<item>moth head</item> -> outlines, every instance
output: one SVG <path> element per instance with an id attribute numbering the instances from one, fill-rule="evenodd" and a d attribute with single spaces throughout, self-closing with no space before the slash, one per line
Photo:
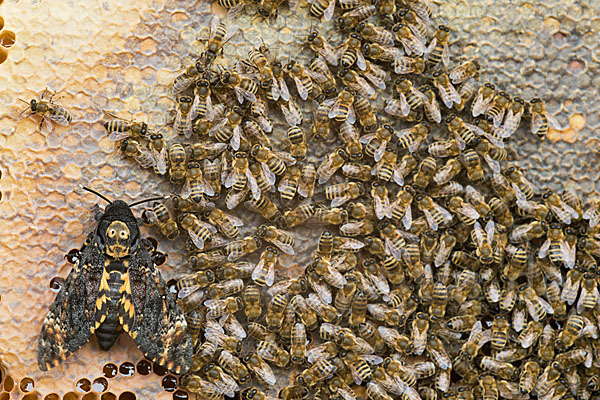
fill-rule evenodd
<path id="1" fill-rule="evenodd" d="M 130 208 L 124 201 L 116 200 L 107 206 L 98 226 L 98 237 L 102 244 L 107 255 L 116 258 L 122 258 L 127 256 L 137 247 L 140 234 L 137 221 Z"/>

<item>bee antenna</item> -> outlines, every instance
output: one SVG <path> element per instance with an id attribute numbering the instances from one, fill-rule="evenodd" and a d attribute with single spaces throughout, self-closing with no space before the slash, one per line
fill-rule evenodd
<path id="1" fill-rule="evenodd" d="M 131 207 L 147 202 L 151 201 L 164 200 L 168 199 L 171 197 L 168 195 L 164 196 L 162 196 L 149 198 L 137 201 L 128 205 L 130 207 Z"/>
<path id="2" fill-rule="evenodd" d="M 30 104 L 30 103 L 20 98 L 18 98 L 18 100 L 28 105 Z"/>
<path id="3" fill-rule="evenodd" d="M 92 193 L 96 195 L 104 200 L 110 204 L 112 204 L 112 201 L 108 199 L 108 198 L 96 191 L 90 188 L 86 187 L 82 185 L 79 185 L 80 188 L 84 190 Z"/>

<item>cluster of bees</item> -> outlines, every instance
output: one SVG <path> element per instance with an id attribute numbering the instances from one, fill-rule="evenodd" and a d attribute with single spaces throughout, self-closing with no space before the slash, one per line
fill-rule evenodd
<path id="1" fill-rule="evenodd" d="M 215 400 L 241 392 L 241 399 L 406 399 L 410 400 L 461 399 L 589 398 L 600 389 L 599 295 L 596 260 L 600 255 L 600 203 L 584 206 L 578 196 L 566 190 L 562 194 L 535 188 L 518 167 L 508 162 L 507 140 L 528 119 L 531 133 L 541 137 L 558 124 L 539 98 L 526 101 L 479 80 L 480 65 L 475 59 L 451 66 L 448 51 L 451 29 L 433 25 L 431 11 L 422 0 L 314 0 L 308 8 L 311 16 L 335 23 L 343 40 L 333 44 L 312 27 L 303 39 L 313 56 L 307 66 L 296 60 L 283 61 L 263 44 L 240 60 L 224 60 L 221 48 L 237 31 L 214 18 L 204 54 L 175 79 L 172 88 L 177 105 L 173 126 L 178 138 L 168 144 L 162 134 L 144 123 L 111 117 L 104 125 L 121 151 L 142 166 L 168 178 L 177 189 L 167 202 L 156 202 L 143 214 L 167 239 L 186 236 L 191 270 L 177 281 L 178 303 L 186 315 L 195 348 L 192 370 L 180 380 L 185 388 L 203 398 Z M 302 276 L 276 281 L 280 255 L 296 253 L 293 228 L 309 224 L 321 235 Z M 283 1 L 218 0 L 233 16 L 248 5 L 264 18 L 274 18 Z M 254 230 L 244 225 L 239 209 L 256 213 L 264 223 Z M 332 149 L 320 160 L 311 152 L 321 141 Z"/>

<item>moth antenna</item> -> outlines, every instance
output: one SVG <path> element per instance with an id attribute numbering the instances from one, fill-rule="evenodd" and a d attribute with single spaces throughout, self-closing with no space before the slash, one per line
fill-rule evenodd
<path id="1" fill-rule="evenodd" d="M 84 186 L 80 184 L 79 187 L 82 189 L 92 193 L 96 195 L 104 200 L 110 204 L 113 202 L 106 197 L 98 192 L 94 190 Z"/>
<path id="2" fill-rule="evenodd" d="M 137 201 L 128 205 L 130 206 L 128 207 L 132 207 L 146 202 L 160 200 L 165 200 L 171 197 L 169 195 L 165 195 L 167 196 L 164 196 L 149 198 Z"/>

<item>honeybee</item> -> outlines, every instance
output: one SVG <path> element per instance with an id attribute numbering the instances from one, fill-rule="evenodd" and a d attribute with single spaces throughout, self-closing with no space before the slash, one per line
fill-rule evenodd
<path id="1" fill-rule="evenodd" d="M 206 45 L 206 49 L 203 54 L 205 65 L 211 64 L 218 55 L 222 53 L 222 46 L 228 41 L 238 32 L 238 26 L 231 26 L 228 28 L 215 16 L 211 21 L 209 38 Z"/>
<path id="2" fill-rule="evenodd" d="M 394 257 L 398 260 L 401 260 L 404 249 L 406 242 L 399 233 L 395 226 L 387 221 L 383 221 L 380 225 L 379 229 L 381 237 L 385 240 L 385 253 Z"/>
<path id="3" fill-rule="evenodd" d="M 144 210 L 143 217 L 147 219 L 151 223 L 157 226 L 160 230 L 162 234 L 170 240 L 172 240 L 179 235 L 179 229 L 176 222 L 173 218 L 170 212 L 167 207 L 163 204 L 159 202 L 153 202 L 151 210 Z"/>
<path id="4" fill-rule="evenodd" d="M 525 110 L 525 104 L 524 100 L 517 96 L 512 98 L 512 99 L 507 109 L 505 119 L 504 117 L 503 129 L 507 137 L 508 137 L 514 133 L 520 124 L 521 118 Z"/>
<path id="5" fill-rule="evenodd" d="M 174 128 L 178 135 L 183 135 L 187 138 L 191 137 L 192 131 L 192 120 L 191 116 L 192 104 L 192 98 L 188 96 L 181 96 L 177 98 L 177 112 L 176 117 L 174 123 Z"/>
<path id="6" fill-rule="evenodd" d="M 260 286 L 272 286 L 274 282 L 275 274 L 275 265 L 277 262 L 279 253 L 277 249 L 269 245 L 262 253 L 259 261 L 253 271 L 252 275 L 252 279 Z"/>
<path id="7" fill-rule="evenodd" d="M 234 156 L 233 168 L 231 172 L 225 176 L 224 174 L 221 178 L 224 178 L 223 183 L 226 188 L 231 188 L 237 191 L 242 191 L 247 185 L 249 180 L 255 180 L 253 176 L 248 168 L 248 157 L 247 153 L 241 152 L 236 152 Z"/>
<path id="8" fill-rule="evenodd" d="M 213 267 L 217 267 L 224 264 L 227 260 L 220 250 L 211 250 L 207 252 L 196 252 L 189 257 L 189 264 L 191 268 L 195 270 L 204 269 L 209 266 Z"/>
<path id="9" fill-rule="evenodd" d="M 445 209 L 441 206 L 434 202 L 429 196 L 423 194 L 419 194 L 416 198 L 418 208 L 423 212 L 427 220 L 429 226 L 432 230 L 437 231 L 438 227 L 445 224 L 449 223 L 452 219 L 452 215 Z"/>
<path id="10" fill-rule="evenodd" d="M 278 247 L 283 252 L 290 255 L 294 255 L 295 253 L 293 248 L 294 244 L 294 237 L 290 234 L 273 226 L 266 225 L 262 225 L 258 228 L 257 233 L 258 237 L 271 243 Z"/>
<path id="11" fill-rule="evenodd" d="M 495 86 L 487 81 L 485 84 L 478 89 L 476 96 L 471 106 L 471 111 L 474 118 L 486 112 L 494 98 L 495 94 Z"/>
<path id="12" fill-rule="evenodd" d="M 212 105 L 211 93 L 210 86 L 210 82 L 205 79 L 201 79 L 196 82 L 194 93 L 194 98 L 191 109 L 190 113 L 190 117 L 192 120 L 198 118 L 204 118 L 210 121 L 214 120 L 214 111 Z"/>
<path id="13" fill-rule="evenodd" d="M 458 159 L 454 158 L 450 158 L 443 167 L 440 168 L 435 174 L 433 178 L 434 182 L 438 185 L 443 185 L 449 182 L 461 172 L 462 168 L 462 164 Z"/>
<path id="14" fill-rule="evenodd" d="M 310 293 L 306 300 L 308 306 L 316 312 L 323 321 L 330 323 L 335 322 L 339 317 L 339 315 L 334 307 L 323 302 L 320 299 L 316 294 Z"/>
<path id="15" fill-rule="evenodd" d="M 340 148 L 333 152 L 329 154 L 325 160 L 321 164 L 317 169 L 316 174 L 317 180 L 319 184 L 323 184 L 329 180 L 337 170 L 341 168 L 348 159 L 348 155 L 345 150 Z"/>
<path id="16" fill-rule="evenodd" d="M 508 339 L 508 328 L 509 326 L 505 316 L 501 315 L 497 315 L 494 319 L 492 323 L 491 332 L 491 345 L 492 349 L 500 351 L 506 346 Z"/>
<path id="17" fill-rule="evenodd" d="M 450 72 L 449 76 L 453 84 L 457 85 L 462 83 L 466 81 L 471 78 L 477 77 L 479 73 L 480 69 L 480 64 L 475 60 L 469 60 L 460 65 L 456 67 Z"/>
<path id="18" fill-rule="evenodd" d="M 46 88 L 42 94 L 40 99 L 33 99 L 29 102 L 19 99 L 23 103 L 28 104 L 28 107 L 19 114 L 20 115 L 29 110 L 29 114 L 22 118 L 26 118 L 35 115 L 40 115 L 41 117 L 39 128 L 43 133 L 50 134 L 53 130 L 53 126 L 52 121 L 62 126 L 68 126 L 72 120 L 71 114 L 63 107 L 52 101 L 56 93 L 51 94 L 47 101 L 43 99 L 48 91 Z"/>
<path id="19" fill-rule="evenodd" d="M 374 206 L 375 214 L 380 221 L 385 217 L 392 219 L 392 216 L 389 197 L 387 188 L 382 184 L 377 182 L 373 182 L 371 190 L 371 195 L 374 202 Z"/>
<path id="20" fill-rule="evenodd" d="M 189 374 L 185 376 L 182 382 L 183 386 L 188 390 L 210 400 L 217 400 L 222 399 L 223 393 L 219 387 L 213 383 L 205 380 L 194 374 Z"/>
<path id="21" fill-rule="evenodd" d="M 227 243 L 223 249 L 224 252 L 227 256 L 227 261 L 235 261 L 243 257 L 256 251 L 261 247 L 261 243 L 260 239 L 256 236 L 248 236 L 244 238 L 234 241 Z"/>
<path id="22" fill-rule="evenodd" d="M 409 56 L 413 54 L 417 56 L 421 56 L 425 54 L 426 50 L 427 50 L 423 41 L 419 36 L 414 34 L 412 30 L 406 25 L 402 23 L 397 23 L 391 29 L 396 43 L 401 43 L 403 47 L 405 54 Z"/>
<path id="23" fill-rule="evenodd" d="M 204 72 L 204 69 L 199 61 L 194 64 L 195 65 L 191 65 L 185 69 L 185 71 L 180 74 L 175 78 L 173 83 L 171 92 L 175 95 L 179 94 L 182 92 L 194 83 L 198 76 Z"/>
<path id="24" fill-rule="evenodd" d="M 247 383 L 250 379 L 250 375 L 247 369 L 241 362 L 238 357 L 235 356 L 226 350 L 222 350 L 218 357 L 218 363 L 224 368 L 231 373 L 236 381 L 242 384 Z"/>
<path id="25" fill-rule="evenodd" d="M 583 219 L 588 221 L 589 228 L 595 228 L 600 222 L 600 202 L 597 201 L 588 206 L 588 208 L 583 212 L 582 217 Z"/>
<path id="26" fill-rule="evenodd" d="M 300 384 L 307 387 L 314 387 L 320 382 L 330 377 L 334 374 L 337 369 L 337 367 L 329 361 L 323 359 L 317 361 L 310 367 L 304 370 L 296 377 L 296 381 Z"/>
<path id="27" fill-rule="evenodd" d="M 499 127 L 504 119 L 504 115 L 510 104 L 510 96 L 503 91 L 500 91 L 494 95 L 492 101 L 489 105 L 485 112 L 485 116 L 492 119 L 494 127 Z"/>
<path id="28" fill-rule="evenodd" d="M 266 318 L 265 320 L 267 324 L 269 331 L 276 332 L 280 330 L 284 317 L 284 313 L 288 304 L 288 294 L 284 292 L 274 295 L 267 307 Z"/>
<path id="29" fill-rule="evenodd" d="M 235 151 L 239 150 L 242 138 L 242 130 L 241 123 L 243 115 L 243 111 L 238 107 L 233 107 L 225 116 L 210 128 L 208 134 L 219 142 L 224 143 L 229 142 Z"/>
<path id="30" fill-rule="evenodd" d="M 425 116 L 431 121 L 438 123 L 442 122 L 441 121 L 441 114 L 437 100 L 434 92 L 430 85 L 422 85 L 416 93 L 419 97 L 424 107 Z"/>
<path id="31" fill-rule="evenodd" d="M 355 199 L 365 194 L 364 188 L 362 183 L 358 182 L 349 182 L 347 183 L 339 184 L 327 186 L 325 189 L 326 198 L 331 201 L 331 207 L 336 207 L 342 205 L 348 201 Z"/>
<path id="32" fill-rule="evenodd" d="M 241 105 L 245 99 L 252 103 L 257 101 L 256 94 L 259 88 L 258 84 L 250 78 L 244 75 L 229 70 L 225 70 L 220 73 L 219 79 L 221 83 L 227 87 L 233 90 L 236 95 L 238 101 Z"/>
<path id="33" fill-rule="evenodd" d="M 437 164 L 435 158 L 428 156 L 422 160 L 418 167 L 417 173 L 413 177 L 413 186 L 419 189 L 423 189 L 429 185 L 429 183 L 433 177 L 437 168 Z"/>
<path id="34" fill-rule="evenodd" d="M 450 32 L 449 28 L 443 25 L 439 25 L 435 32 L 434 37 L 425 51 L 425 58 L 429 69 L 433 69 L 441 60 L 445 68 L 449 66 L 449 58 L 448 43 L 450 36 Z"/>
<path id="35" fill-rule="evenodd" d="M 422 141 L 427 138 L 430 131 L 429 127 L 426 123 L 421 123 L 416 125 L 411 128 L 401 130 L 395 133 L 398 139 L 398 143 L 401 148 L 406 148 L 412 153 L 416 152 Z"/>
<path id="36" fill-rule="evenodd" d="M 472 236 L 473 242 L 477 244 L 476 253 L 479 259 L 482 264 L 490 264 L 493 260 L 493 252 L 492 243 L 494 242 L 495 228 L 494 220 L 491 220 L 486 223 L 485 232 L 481 225 L 477 220 L 473 226 Z"/>
<path id="37" fill-rule="evenodd" d="M 316 29 L 313 29 L 307 37 L 307 42 L 309 46 L 312 50 L 320 55 L 324 61 L 331 65 L 336 66 L 338 65 L 338 58 L 335 53 L 333 49 L 325 39 Z M 324 69 L 320 66 L 319 71 L 312 67 L 315 66 L 315 61 L 320 59 L 318 57 L 311 65 L 311 70 L 322 74 L 324 71 L 328 71 L 328 68 Z M 312 8 L 316 3 L 313 3 Z M 332 1 L 331 3 L 336 3 Z"/>
<path id="38" fill-rule="evenodd" d="M 482 396 L 483 400 L 498 400 L 499 396 L 499 393 L 496 381 L 493 376 L 489 375 L 483 375 L 479 381 L 479 386 L 482 392 Z"/>
<path id="39" fill-rule="evenodd" d="M 454 107 L 457 111 L 462 112 L 467 104 L 475 95 L 479 87 L 476 85 L 476 81 L 472 79 L 469 79 L 461 85 L 457 90 L 461 98 L 461 103 L 454 103 Z"/>
<path id="40" fill-rule="evenodd" d="M 314 215 L 315 211 L 314 205 L 310 204 L 302 204 L 291 210 L 285 211 L 283 215 L 279 221 L 280 227 L 285 228 L 289 228 L 301 225 L 305 223 L 308 219 Z"/>
<path id="41" fill-rule="evenodd" d="M 112 118 L 103 124 L 109 135 L 109 140 L 118 141 L 131 137 L 138 138 L 148 138 L 150 134 L 151 130 L 145 122 L 140 122 L 133 120 L 128 121 L 108 112 L 104 112 Z"/>
<path id="42" fill-rule="evenodd" d="M 395 73 L 400 75 L 407 74 L 420 74 L 424 72 L 425 68 L 425 64 L 424 60 L 420 57 L 397 56 L 393 61 L 393 67 Z"/>
<path id="43" fill-rule="evenodd" d="M 386 102 L 385 112 L 396 117 L 405 117 L 409 115 L 411 109 L 415 110 L 423 105 L 423 101 L 420 92 L 416 90 L 410 81 L 403 76 L 395 81 L 395 88 L 398 95 L 398 99 L 391 99 Z"/>
<path id="44" fill-rule="evenodd" d="M 301 160 L 305 158 L 307 149 L 307 144 L 304 132 L 297 126 L 293 126 L 288 129 L 288 138 L 290 142 L 290 152 L 293 157 L 298 160 Z"/>
<path id="45" fill-rule="evenodd" d="M 547 314 L 553 314 L 554 311 L 551 305 L 542 298 L 537 295 L 534 289 L 526 286 L 528 285 L 524 285 L 519 288 L 520 294 L 520 298 L 525 302 L 528 311 L 533 320 L 536 321 L 544 320 Z"/>
<path id="46" fill-rule="evenodd" d="M 385 389 L 379 384 L 372 381 L 367 383 L 366 389 L 366 393 L 369 399 L 374 400 L 392 400 L 392 397 L 388 395 Z M 397 383 L 396 380 L 392 382 Z"/>
<path id="47" fill-rule="evenodd" d="M 341 208 L 331 208 L 317 207 L 315 211 L 314 217 L 317 222 L 322 223 L 334 225 L 340 225 L 346 223 L 348 220 L 348 215 L 347 211 Z"/>
<path id="48" fill-rule="evenodd" d="M 298 105 L 291 98 L 287 101 L 281 98 L 277 102 L 279 105 L 280 109 L 286 120 L 289 126 L 301 125 L 303 120 L 303 116 L 301 111 Z"/>
<path id="49" fill-rule="evenodd" d="M 561 222 L 567 225 L 571 223 L 572 219 L 579 219 L 579 213 L 574 209 L 566 203 L 556 194 L 548 190 L 543 193 L 542 198 L 544 202 L 550 209 L 553 213 L 556 218 Z"/>
<path id="50" fill-rule="evenodd" d="M 394 38 L 391 32 L 388 31 L 381 27 L 372 24 L 367 22 L 361 22 L 356 29 L 356 30 L 360 35 L 362 39 L 366 41 L 373 42 L 386 46 L 394 46 Z"/>
<path id="51" fill-rule="evenodd" d="M 525 329 L 520 332 L 518 339 L 518 341 L 523 348 L 529 348 L 534 345 L 543 332 L 543 326 L 540 322 L 534 321 L 530 321 L 525 328 Z"/>
<path id="52" fill-rule="evenodd" d="M 309 395 L 309 390 L 305 386 L 299 385 L 292 386 L 288 386 L 284 387 L 278 391 L 277 398 L 284 400 L 304 400 L 308 399 Z"/>
<path id="53" fill-rule="evenodd" d="M 148 149 L 142 145 L 136 140 L 132 139 L 124 139 L 119 145 L 119 149 L 126 155 L 132 158 L 143 168 L 152 168 L 155 164 L 155 160 L 152 153 Z"/>
<path id="54" fill-rule="evenodd" d="M 561 300 L 565 302 L 570 305 L 574 303 L 577 297 L 582 280 L 584 276 L 584 272 L 580 267 L 576 265 L 575 268 L 568 271 L 566 277 L 561 294 Z"/>
<path id="55" fill-rule="evenodd" d="M 365 275 L 373 284 L 379 293 L 385 295 L 389 294 L 390 290 L 389 284 L 386 278 L 382 273 L 380 269 L 379 264 L 376 260 L 372 259 L 367 259 L 363 261 L 363 270 Z M 359 323 L 354 323 L 353 326 Z"/>
<path id="56" fill-rule="evenodd" d="M 244 356 L 243 360 L 245 363 L 260 380 L 264 382 L 268 385 L 274 385 L 276 382 L 276 378 L 272 370 L 269 366 L 257 353 L 253 352 L 249 352 Z"/>
<path id="57" fill-rule="evenodd" d="M 351 30 L 356 28 L 359 24 L 373 15 L 377 12 L 377 7 L 374 5 L 360 5 L 354 9 L 343 13 L 342 16 L 337 19 L 337 24 L 340 30 Z"/>
<path id="58" fill-rule="evenodd" d="M 396 47 L 379 45 L 378 43 L 365 43 L 362 47 L 362 52 L 365 58 L 386 63 L 392 63 L 402 56 L 402 51 Z M 407 62 L 395 64 L 395 70 L 416 70 L 421 67 L 419 63 L 411 64 L 408 60 Z M 404 73 L 410 73 L 409 71 Z"/>
<path id="59" fill-rule="evenodd" d="M 452 108 L 453 104 L 457 104 L 461 102 L 461 98 L 460 96 L 450 81 L 448 75 L 440 71 L 436 71 L 433 75 L 433 82 L 434 86 L 439 90 L 440 97 L 444 103 L 448 108 Z"/>
<path id="60" fill-rule="evenodd" d="M 544 258 L 547 254 L 552 263 L 559 263 L 563 262 L 566 267 L 570 269 L 575 265 L 575 247 L 571 248 L 564 239 L 565 239 L 564 233 L 560 224 L 556 223 L 549 224 L 549 228 L 546 235 L 547 238 L 540 248 L 538 254 L 538 258 Z"/>
<path id="61" fill-rule="evenodd" d="M 303 100 L 306 100 L 312 91 L 313 89 L 313 83 L 311 78 L 309 74 L 305 68 L 300 64 L 292 60 L 285 67 L 285 69 L 289 75 L 294 81 L 297 87 L 298 93 Z"/>
<path id="62" fill-rule="evenodd" d="M 346 121 L 349 124 L 354 124 L 356 117 L 354 109 L 353 104 L 355 97 L 354 92 L 347 88 L 344 88 L 338 95 L 335 101 L 332 105 L 330 110 L 328 113 L 328 117 L 337 121 L 342 122 Z"/>
<path id="63" fill-rule="evenodd" d="M 256 351 L 259 356 L 265 360 L 275 363 L 278 367 L 283 368 L 287 367 L 290 362 L 290 354 L 272 342 L 268 341 L 259 341 L 256 347 Z"/>
<path id="64" fill-rule="evenodd" d="M 549 128 L 561 130 L 562 128 L 555 117 L 549 112 L 546 109 L 545 103 L 540 98 L 534 98 L 529 101 L 529 110 L 531 114 L 531 133 L 537 135 L 540 139 L 544 138 Z"/>
<path id="65" fill-rule="evenodd" d="M 300 169 L 294 166 L 292 166 L 287 169 L 287 171 L 281 180 L 278 186 L 278 190 L 280 193 L 282 201 L 291 201 L 295 197 L 296 193 L 298 187 L 301 174 Z"/>

